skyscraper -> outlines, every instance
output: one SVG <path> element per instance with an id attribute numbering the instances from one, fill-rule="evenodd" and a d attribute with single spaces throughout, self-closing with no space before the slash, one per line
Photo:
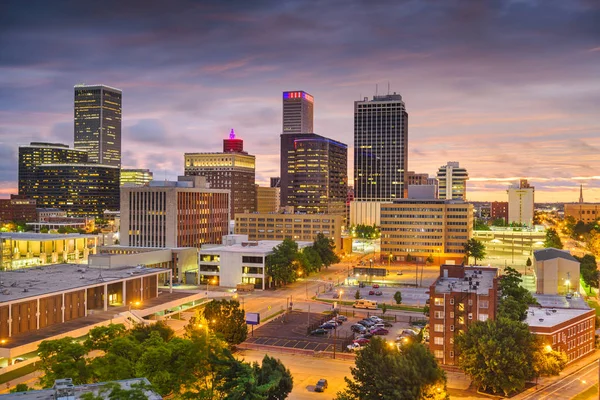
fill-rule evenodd
<path id="1" fill-rule="evenodd" d="M 521 179 L 519 183 L 513 185 L 507 190 L 508 196 L 508 224 L 513 223 L 525 225 L 531 227 L 533 226 L 534 212 L 534 197 L 535 191 L 534 187 L 530 185 L 526 179 Z"/>
<path id="2" fill-rule="evenodd" d="M 345 215 L 345 203 L 347 196 L 347 145 L 313 133 L 297 134 L 285 134 L 281 134 L 281 206 L 294 206 L 294 211 L 311 214 L 316 213 L 324 213 L 340 215 Z"/>
<path id="3" fill-rule="evenodd" d="M 448 162 L 447 165 L 442 166 L 438 169 L 437 176 L 439 184 L 439 199 L 449 200 L 458 199 L 466 200 L 466 182 L 469 178 L 468 174 L 466 169 L 459 166 L 459 162 Z"/>
<path id="4" fill-rule="evenodd" d="M 292 91 L 288 92 L 283 92 L 283 126 L 282 133 L 289 134 L 311 133 L 314 131 L 313 120 L 313 115 L 314 101 L 313 96 L 303 91 Z"/>
<path id="5" fill-rule="evenodd" d="M 204 176 L 210 184 L 211 188 L 220 189 L 227 189 L 231 191 L 230 215 L 233 220 L 235 213 L 254 212 L 256 208 L 255 163 L 255 156 L 243 151 L 243 140 L 236 137 L 232 128 L 228 139 L 223 140 L 223 153 L 184 153 L 184 170 L 186 176 Z"/>
<path id="6" fill-rule="evenodd" d="M 89 153 L 89 162 L 120 167 L 121 163 L 121 126 L 122 94 L 121 90 L 103 85 L 75 85 L 74 90 L 74 148 L 85 150 Z"/>
<path id="7" fill-rule="evenodd" d="M 370 102 L 366 97 L 363 101 L 355 101 L 354 114 L 354 135 L 355 155 L 354 166 L 355 200 L 387 202 L 404 197 L 405 174 L 408 163 L 408 116 L 401 95 L 395 93 L 391 95 L 374 96 Z"/>

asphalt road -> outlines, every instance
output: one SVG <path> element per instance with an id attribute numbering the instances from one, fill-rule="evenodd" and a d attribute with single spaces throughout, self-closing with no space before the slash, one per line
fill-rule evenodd
<path id="1" fill-rule="evenodd" d="M 551 384 L 540 390 L 520 398 L 524 400 L 540 400 L 563 399 L 570 399 L 587 390 L 598 383 L 598 362 L 594 361 L 574 373 L 567 376 Z M 597 398 L 597 392 L 590 398 Z"/>

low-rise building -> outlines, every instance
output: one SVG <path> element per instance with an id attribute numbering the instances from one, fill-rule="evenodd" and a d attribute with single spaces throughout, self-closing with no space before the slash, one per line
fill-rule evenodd
<path id="1" fill-rule="evenodd" d="M 440 270 L 440 276 L 430 287 L 429 313 L 430 319 L 430 338 L 429 345 L 430 349 L 439 363 L 446 365 L 456 365 L 458 361 L 454 345 L 454 339 L 457 334 L 468 330 L 469 326 L 476 321 L 485 321 L 496 317 L 498 294 L 497 269 L 482 267 L 466 267 L 462 265 L 441 265 Z"/>
<path id="2" fill-rule="evenodd" d="M 66 218 L 67 216 L 67 212 L 57 208 L 36 208 L 37 216 L 37 221 L 40 222 L 45 222 L 50 218 Z"/>
<path id="3" fill-rule="evenodd" d="M 573 292 L 578 292 L 580 279 L 580 263 L 568 251 L 551 248 L 534 251 L 534 271 L 536 283 L 536 293 L 550 295 L 565 294 Z"/>
<path id="4" fill-rule="evenodd" d="M 21 233 L 9 232 L 11 233 L 0 233 L 0 267 L 4 270 L 10 270 L 64 262 L 69 263 L 78 263 L 87 262 L 88 256 L 96 253 L 98 236 L 89 234 L 49 234 L 25 232 Z"/>
<path id="5" fill-rule="evenodd" d="M 600 217 L 600 203 L 565 203 L 564 206 L 564 214 L 565 218 L 572 217 L 576 221 L 581 221 L 585 223 L 589 223 L 596 222 Z"/>
<path id="6" fill-rule="evenodd" d="M 508 223 L 508 202 L 501 202 L 495 201 L 491 203 L 490 208 L 490 218 L 493 220 L 500 219 L 504 220 L 504 223 Z"/>
<path id="7" fill-rule="evenodd" d="M 36 221 L 37 217 L 36 208 L 36 200 L 27 198 L 26 196 L 11 194 L 10 199 L 0 199 L 0 222 L 9 222 L 13 221 L 24 222 L 31 222 Z"/>
<path id="8" fill-rule="evenodd" d="M 223 246 L 203 247 L 199 254 L 199 277 L 200 283 L 208 283 L 225 287 L 235 287 L 239 284 L 253 284 L 256 289 L 270 288 L 272 283 L 266 272 L 266 257 L 272 253 L 274 248 L 283 242 L 274 240 L 249 241 L 247 235 L 228 235 L 223 238 Z M 312 245 L 312 242 L 297 242 L 300 249 Z"/>
<path id="9" fill-rule="evenodd" d="M 235 215 L 235 234 L 248 235 L 249 240 L 253 241 L 260 240 L 282 240 L 286 238 L 292 239 L 296 241 L 314 241 L 320 232 L 324 235 L 334 241 L 335 246 L 338 251 L 342 249 L 341 234 L 343 219 L 343 215 L 313 214 L 281 214 L 259 213 L 244 213 Z"/>
<path id="10" fill-rule="evenodd" d="M 401 199 L 389 204 L 381 204 L 381 253 L 399 260 L 405 259 L 408 254 L 415 257 L 417 261 L 424 261 L 430 256 L 439 259 L 439 263 L 461 263 L 465 257 L 464 246 L 472 236 L 473 226 L 473 205 L 460 200 L 419 200 Z"/>

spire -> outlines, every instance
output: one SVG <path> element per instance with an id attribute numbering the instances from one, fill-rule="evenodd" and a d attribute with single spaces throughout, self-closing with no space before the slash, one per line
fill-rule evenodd
<path id="1" fill-rule="evenodd" d="M 582 190 L 583 185 L 581 183 L 580 188 L 580 192 L 579 203 L 584 203 L 583 196 L 583 188 Z"/>

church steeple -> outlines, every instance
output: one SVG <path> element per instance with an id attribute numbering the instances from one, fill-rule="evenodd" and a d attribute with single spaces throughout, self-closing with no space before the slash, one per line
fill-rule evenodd
<path id="1" fill-rule="evenodd" d="M 579 203 L 584 203 L 583 196 L 583 188 L 582 190 L 583 185 L 580 185 L 580 192 Z"/>

